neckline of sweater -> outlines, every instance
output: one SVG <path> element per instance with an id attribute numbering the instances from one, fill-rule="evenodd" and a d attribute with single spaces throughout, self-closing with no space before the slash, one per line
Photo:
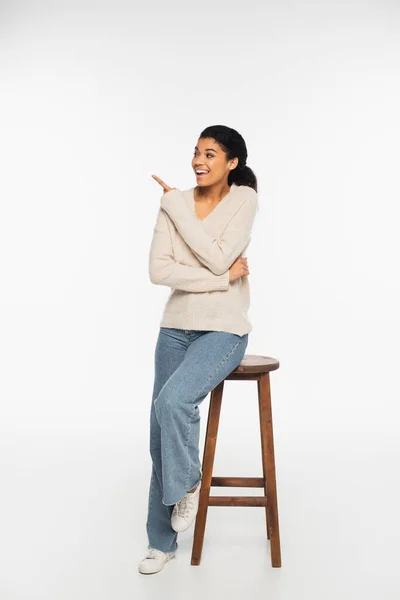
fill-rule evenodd
<path id="1" fill-rule="evenodd" d="M 196 186 L 192 187 L 189 191 L 192 204 L 192 208 L 195 215 L 197 219 L 201 222 L 203 222 L 211 216 L 218 207 L 226 201 L 226 199 L 232 195 L 232 193 L 237 186 L 237 184 L 233 183 L 232 183 L 229 191 L 219 202 L 210 212 L 207 216 L 200 220 L 197 216 L 195 208 L 195 200 L 194 191 Z"/>

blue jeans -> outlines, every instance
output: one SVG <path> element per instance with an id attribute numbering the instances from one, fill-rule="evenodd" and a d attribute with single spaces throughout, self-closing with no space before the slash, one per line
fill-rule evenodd
<path id="1" fill-rule="evenodd" d="M 178 546 L 177 539 L 178 533 L 171 528 L 171 516 L 174 505 L 202 479 L 202 466 L 199 455 L 200 414 L 198 406 L 214 388 L 238 366 L 244 357 L 248 342 L 248 334 L 241 336 L 229 332 L 188 330 L 160 327 L 155 353 L 155 376 L 150 416 L 150 452 L 152 460 L 152 468 L 149 491 L 147 524 L 148 548 L 152 547 L 165 552 L 175 551 Z"/>

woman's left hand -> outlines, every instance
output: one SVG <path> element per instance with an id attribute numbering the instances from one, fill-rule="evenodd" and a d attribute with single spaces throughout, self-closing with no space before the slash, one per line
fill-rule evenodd
<path id="1" fill-rule="evenodd" d="M 152 175 L 153 178 L 163 187 L 164 193 L 164 194 L 173 189 L 177 189 L 174 187 L 172 188 L 170 187 L 158 177 L 156 175 Z"/>

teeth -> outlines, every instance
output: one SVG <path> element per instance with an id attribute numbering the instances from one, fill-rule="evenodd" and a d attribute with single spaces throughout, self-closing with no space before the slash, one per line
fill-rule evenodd
<path id="1" fill-rule="evenodd" d="M 200 174 L 201 173 L 208 173 L 208 171 L 201 170 L 197 170 L 196 173 Z"/>

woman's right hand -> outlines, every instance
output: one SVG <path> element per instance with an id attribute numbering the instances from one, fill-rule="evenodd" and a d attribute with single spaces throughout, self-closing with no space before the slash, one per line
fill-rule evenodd
<path id="1" fill-rule="evenodd" d="M 249 273 L 249 271 L 246 257 L 242 258 L 243 257 L 239 256 L 232 265 L 229 270 L 229 281 L 231 282 L 243 276 L 247 276 Z"/>

